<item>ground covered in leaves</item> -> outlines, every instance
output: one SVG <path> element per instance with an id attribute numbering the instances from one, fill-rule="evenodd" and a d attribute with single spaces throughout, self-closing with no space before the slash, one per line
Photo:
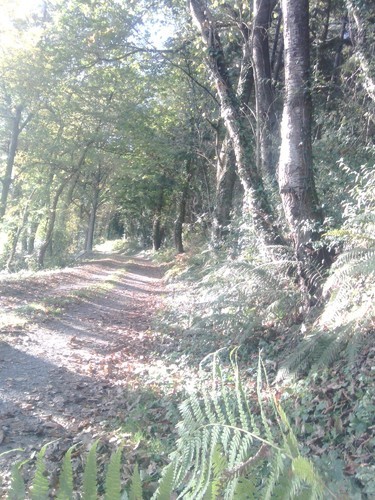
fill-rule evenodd
<path id="1" fill-rule="evenodd" d="M 121 443 L 125 443 L 126 461 L 130 473 L 136 461 L 149 476 L 151 485 L 154 476 L 165 462 L 169 442 L 172 438 L 177 412 L 174 400 L 180 384 L 181 375 L 176 364 L 163 362 L 164 335 L 152 328 L 152 323 L 161 309 L 165 293 L 162 268 L 145 259 L 102 254 L 75 267 L 26 275 L 6 275 L 0 281 L 1 314 L 0 319 L 0 453 L 17 448 L 23 449 L 0 457 L 0 474 L 5 488 L 9 478 L 9 468 L 15 462 L 34 456 L 43 444 L 53 441 L 47 450 L 48 469 L 52 471 L 57 468 L 62 456 L 71 445 L 77 444 L 74 461 L 77 474 L 82 466 L 81 457 L 96 439 L 100 439 L 99 454 L 103 459 Z M 171 350 L 169 336 L 167 350 Z"/>
<path id="2" fill-rule="evenodd" d="M 179 419 L 178 404 L 194 383 L 199 365 L 204 368 L 205 356 L 219 349 L 226 357 L 234 344 L 241 345 L 239 360 L 243 380 L 252 408 L 257 406 L 256 390 L 258 357 L 260 351 L 274 394 L 283 406 L 294 429 L 302 450 L 315 464 L 330 490 L 338 493 L 340 498 L 375 498 L 374 464 L 375 430 L 375 403 L 373 330 L 368 330 L 357 356 L 352 360 L 338 354 L 333 364 L 325 369 L 295 373 L 293 378 L 277 378 L 285 358 L 296 349 L 304 336 L 300 323 L 294 317 L 278 326 L 260 318 L 261 305 L 248 309 L 229 308 L 230 296 L 225 284 L 216 285 L 211 273 L 199 281 L 191 268 L 191 259 L 184 257 L 174 259 L 172 268 L 165 275 L 163 266 L 141 257 L 127 257 L 116 254 L 99 254 L 75 267 L 24 275 L 5 275 L 0 281 L 0 474 L 3 479 L 2 497 L 6 489 L 12 464 L 31 457 L 24 471 L 27 480 L 33 475 L 33 458 L 44 443 L 52 442 L 46 452 L 47 466 L 53 484 L 65 451 L 74 444 L 73 461 L 75 477 L 79 481 L 88 449 L 98 439 L 99 468 L 103 469 L 111 453 L 124 444 L 123 480 L 125 484 L 137 463 L 142 472 L 145 498 L 150 497 L 176 440 L 176 424 Z M 1 456 L 2 452 L 16 448 L 24 450 Z M 250 298 L 240 298 L 246 308 Z"/>

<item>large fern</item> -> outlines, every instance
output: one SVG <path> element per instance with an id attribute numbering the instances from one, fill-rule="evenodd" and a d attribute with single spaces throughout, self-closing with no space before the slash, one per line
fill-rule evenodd
<path id="1" fill-rule="evenodd" d="M 221 499 L 322 498 L 329 498 L 330 494 L 325 490 L 322 482 L 309 460 L 301 455 L 296 437 L 280 404 L 272 394 L 262 362 L 259 358 L 255 400 L 251 406 L 240 379 L 235 350 L 232 355 L 232 364 L 229 370 L 222 368 L 217 354 L 212 357 L 212 373 L 209 384 L 203 370 L 199 385 L 180 406 L 182 420 L 178 423 L 179 438 L 176 449 L 172 454 L 170 463 L 165 468 L 153 499 L 158 500 L 169 500 L 173 497 L 188 499 Z M 83 485 L 74 487 L 71 460 L 73 448 L 67 451 L 62 463 L 56 498 L 63 500 L 73 498 L 78 491 L 83 499 L 97 498 L 97 485 L 99 481 L 96 463 L 97 445 L 96 441 L 88 453 L 83 475 Z M 105 482 L 105 498 L 113 500 L 143 500 L 141 475 L 136 465 L 126 491 L 121 491 L 121 446 L 112 456 L 108 466 Z M 34 480 L 31 486 L 31 499 L 49 498 L 50 493 L 44 460 L 47 444 L 38 453 Z M 16 467 L 7 498 L 17 500 L 28 498 L 20 472 L 20 467 Z"/>
<path id="2" fill-rule="evenodd" d="M 213 364 L 212 379 L 209 384 L 205 380 L 180 406 L 182 420 L 178 426 L 179 437 L 176 450 L 171 456 L 171 463 L 166 469 L 153 499 L 158 499 L 161 492 L 175 492 L 178 498 L 192 499 L 221 498 L 228 499 L 241 498 L 240 493 L 246 486 L 247 492 L 245 498 L 273 498 L 276 491 L 281 494 L 280 498 L 294 498 L 309 492 L 309 498 L 323 498 L 323 490 L 326 499 L 330 496 L 323 488 L 323 484 L 310 462 L 300 454 L 297 441 L 285 414 L 276 399 L 272 396 L 261 361 L 259 361 L 257 404 L 251 409 L 241 383 L 235 357 L 232 360 L 232 367 L 229 373 L 225 376 L 217 356 L 213 356 Z"/>
<path id="3" fill-rule="evenodd" d="M 37 500 L 41 500 L 53 497 L 59 500 L 70 500 L 75 497 L 78 491 L 82 500 L 91 500 L 98 497 L 97 486 L 100 480 L 96 463 L 97 448 L 98 442 L 96 441 L 89 450 L 84 468 L 82 485 L 74 484 L 72 465 L 72 452 L 76 449 L 76 444 L 67 451 L 62 461 L 58 482 L 57 492 L 53 494 L 49 484 L 44 457 L 50 443 L 43 446 L 37 456 L 34 478 L 28 493 L 22 475 L 22 468 L 29 460 L 20 463 L 13 466 L 10 486 L 7 495 L 7 500 L 25 500 L 29 498 Z M 142 487 L 140 475 L 136 466 L 129 483 L 129 495 L 121 486 L 121 465 L 122 447 L 120 447 L 111 456 L 104 481 L 105 489 L 104 500 L 122 500 L 128 498 L 134 500 L 142 500 Z"/>
<path id="4" fill-rule="evenodd" d="M 357 353 L 370 331 L 374 328 L 375 304 L 375 248 L 355 248 L 343 253 L 332 267 L 331 273 L 324 286 L 324 293 L 328 300 L 321 315 L 308 335 L 297 348 L 295 353 L 286 360 L 284 371 L 303 371 L 309 368 L 317 368 L 329 366 L 342 352 L 350 362 L 354 361 Z"/>

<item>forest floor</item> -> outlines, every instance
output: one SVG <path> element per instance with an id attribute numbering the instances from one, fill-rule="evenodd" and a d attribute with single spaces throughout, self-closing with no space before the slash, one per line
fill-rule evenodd
<path id="1" fill-rule="evenodd" d="M 175 258 L 173 267 L 167 274 L 164 267 L 140 256 L 132 257 L 102 252 L 70 268 L 0 276 L 0 498 L 4 498 L 9 484 L 12 465 L 31 458 L 23 468 L 23 476 L 30 485 L 35 469 L 36 455 L 44 444 L 49 443 L 45 457 L 51 485 L 56 485 L 62 458 L 68 449 L 74 444 L 73 461 L 74 476 L 79 485 L 88 449 L 98 440 L 98 465 L 100 478 L 112 452 L 124 445 L 123 482 L 129 479 L 136 463 L 142 472 L 145 498 L 150 497 L 156 486 L 159 475 L 176 440 L 176 423 L 180 420 L 178 405 L 196 380 L 199 364 L 208 354 L 230 346 L 225 327 L 210 326 L 211 316 L 205 317 L 205 310 L 211 303 L 200 280 L 193 279 L 191 269 L 185 279 L 174 280 L 174 276 L 186 267 L 186 257 Z M 274 387 L 283 397 L 283 405 L 307 453 L 313 457 L 331 489 L 338 482 L 347 492 L 360 483 L 365 498 L 375 498 L 373 453 L 374 439 L 374 396 L 373 372 L 375 349 L 369 336 L 352 364 L 339 356 L 330 369 Z M 289 332 L 255 331 L 244 343 L 243 380 L 250 395 L 255 394 L 259 348 L 270 380 L 275 378 L 278 366 L 294 346 Z M 356 490 L 345 498 L 363 498 Z"/>
<path id="2" fill-rule="evenodd" d="M 71 445 L 78 444 L 77 456 L 85 452 L 96 439 L 100 439 L 100 447 L 109 453 L 121 442 L 127 441 L 126 459 L 132 464 L 132 455 L 136 456 L 137 462 L 145 460 L 143 467 L 151 477 L 165 460 L 165 451 L 159 438 L 173 436 L 174 418 L 177 412 L 173 403 L 181 378 L 177 365 L 162 362 L 162 350 L 171 350 L 170 338 L 152 329 L 152 323 L 162 306 L 165 292 L 162 267 L 142 258 L 132 258 L 114 254 L 95 254 L 91 259 L 75 267 L 24 275 L 4 276 L 0 283 L 0 453 L 18 448 L 24 450 L 0 456 L 0 475 L 3 479 L 4 489 L 9 479 L 9 469 L 12 463 L 34 456 L 44 443 L 54 441 L 47 449 L 46 459 L 50 462 L 49 469 L 58 468 L 59 461 Z M 76 460 L 76 467 L 82 467 L 82 460 Z M 147 451 L 142 452 L 143 444 L 147 441 Z M 0 498 L 5 493 L 0 487 Z"/>

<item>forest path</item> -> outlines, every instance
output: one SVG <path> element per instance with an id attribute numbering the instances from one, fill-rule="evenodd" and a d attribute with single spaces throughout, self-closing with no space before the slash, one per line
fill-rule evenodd
<path id="1" fill-rule="evenodd" d="M 157 351 L 162 343 L 162 337 L 150 328 L 156 310 L 161 307 L 164 292 L 162 268 L 144 259 L 111 254 L 98 255 L 74 268 L 36 273 L 27 277 L 9 276 L 0 281 L 0 452 L 16 448 L 24 448 L 26 457 L 46 442 L 58 439 L 58 444 L 54 445 L 55 461 L 59 460 L 68 447 L 76 442 L 91 444 L 110 421 L 122 421 L 139 399 L 141 391 L 147 390 L 142 384 L 139 375 L 147 372 L 149 384 L 153 379 L 162 379 Z M 0 457 L 0 476 L 6 477 L 8 458 Z"/>

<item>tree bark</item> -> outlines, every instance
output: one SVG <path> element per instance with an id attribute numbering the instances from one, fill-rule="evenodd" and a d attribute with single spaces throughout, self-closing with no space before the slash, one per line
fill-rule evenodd
<path id="1" fill-rule="evenodd" d="M 99 201 L 100 191 L 99 187 L 95 187 L 94 190 L 88 224 L 86 236 L 85 247 L 85 252 L 92 252 L 93 248 L 95 227 L 97 212 L 99 205 Z"/>
<path id="2" fill-rule="evenodd" d="M 6 212 L 7 204 L 10 188 L 12 181 L 12 176 L 17 149 L 19 136 L 22 129 L 21 124 L 23 105 L 18 105 L 15 110 L 15 115 L 12 120 L 12 128 L 10 141 L 8 153 L 7 157 L 6 168 L 4 176 L 2 180 L 2 188 L 0 202 L 0 222 L 2 222 Z"/>
<path id="3" fill-rule="evenodd" d="M 322 214 L 319 208 L 312 167 L 311 126 L 312 108 L 309 84 L 309 20 L 308 15 L 309 9 L 308 0 L 282 0 L 282 6 L 284 22 L 285 70 L 285 97 L 281 129 L 282 140 L 279 165 L 279 185 L 284 211 L 293 242 L 297 258 L 301 262 L 308 260 L 312 250 L 311 243 L 319 237 L 319 226 L 322 222 Z"/>
<path id="4" fill-rule="evenodd" d="M 189 158 L 186 163 L 186 175 L 185 179 L 183 183 L 183 187 L 180 195 L 180 199 L 178 204 L 177 217 L 175 221 L 174 228 L 174 239 L 175 247 L 178 253 L 184 253 L 183 236 L 183 225 L 185 221 L 186 213 L 186 208 L 191 180 L 193 176 L 192 167 L 192 160 L 193 159 Z"/>
<path id="5" fill-rule="evenodd" d="M 228 136 L 226 136 L 220 150 L 217 155 L 217 169 L 216 192 L 216 201 L 213 214 L 212 231 L 212 243 L 214 247 L 219 247 L 228 234 L 228 229 L 231 219 L 231 214 L 233 199 L 234 186 L 236 178 L 235 161 L 233 150 Z"/>
<path id="6" fill-rule="evenodd" d="M 355 5 L 354 0 L 346 0 L 347 6 L 350 13 L 354 18 L 357 30 L 355 42 L 355 49 L 359 62 L 363 77 L 365 90 L 373 102 L 375 102 L 375 64 L 374 60 L 375 52 L 375 35 L 374 28 L 369 21 L 366 20 L 366 13 L 368 18 L 373 11 L 373 0 L 364 0 L 361 6 Z"/>
<path id="7" fill-rule="evenodd" d="M 200 30 L 202 38 L 207 47 L 209 68 L 215 84 L 220 103 L 222 117 L 229 136 L 231 140 L 236 162 L 236 170 L 244 189 L 246 203 L 251 214 L 256 228 L 265 241 L 273 244 L 281 240 L 273 222 L 273 217 L 264 187 L 262 178 L 252 158 L 253 154 L 248 130 L 244 128 L 239 101 L 229 78 L 223 50 L 215 21 L 209 9 L 202 0 L 189 0 L 192 17 Z"/>
<path id="8" fill-rule="evenodd" d="M 21 222 L 19 224 L 15 229 L 11 239 L 11 246 L 6 265 L 7 271 L 11 272 L 12 270 L 14 258 L 16 254 L 18 242 L 21 234 L 27 222 L 28 214 L 28 204 L 24 210 Z"/>
<path id="9" fill-rule="evenodd" d="M 162 215 L 162 210 L 164 202 L 164 191 L 162 187 L 160 190 L 158 202 L 154 214 L 152 232 L 153 250 L 157 252 L 160 248 L 164 237 L 164 230 L 162 227 L 161 219 Z"/>
<path id="10" fill-rule="evenodd" d="M 252 54 L 254 66 L 256 109 L 257 140 L 259 151 L 259 163 L 258 168 L 262 173 L 264 178 L 273 183 L 276 181 L 276 158 L 274 140 L 277 124 L 272 83 L 271 66 L 270 59 L 268 31 L 270 27 L 271 17 L 274 4 L 273 0 L 254 0 L 254 13 L 252 40 Z"/>
<path id="11" fill-rule="evenodd" d="M 39 250 L 38 257 L 38 264 L 39 268 L 43 268 L 44 264 L 45 256 L 48 248 L 52 241 L 52 237 L 56 219 L 57 205 L 61 195 L 65 187 L 65 183 L 62 183 L 57 190 L 54 195 L 50 209 L 49 217 L 47 221 L 47 226 L 44 241 L 41 246 Z"/>

